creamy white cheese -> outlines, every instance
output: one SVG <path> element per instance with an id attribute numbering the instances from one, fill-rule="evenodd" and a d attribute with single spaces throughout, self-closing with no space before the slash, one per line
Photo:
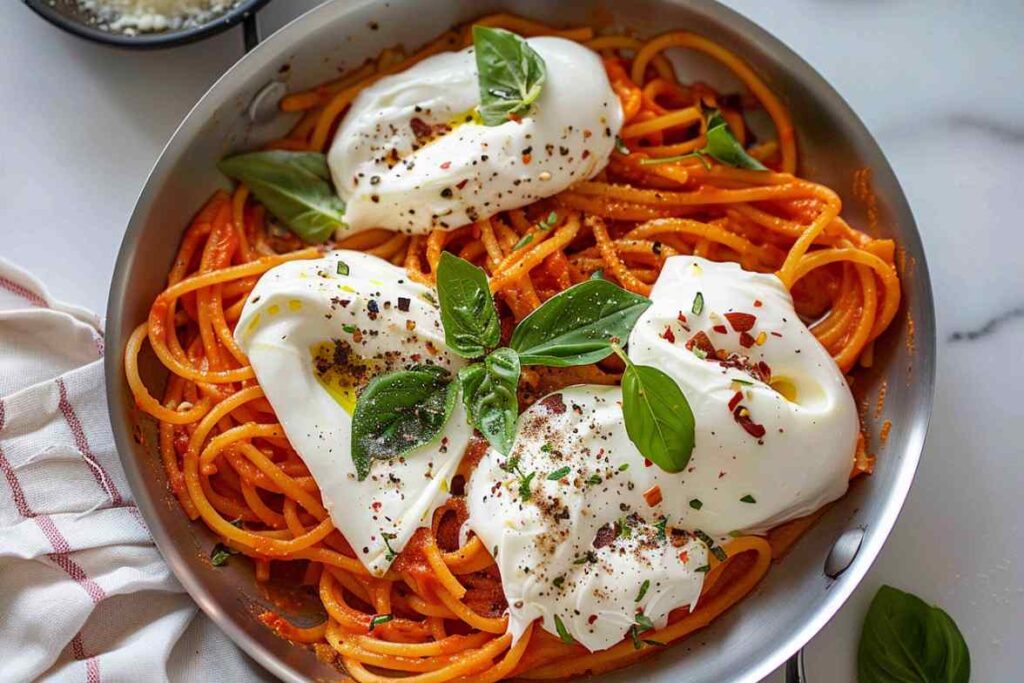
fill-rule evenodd
<path id="1" fill-rule="evenodd" d="M 404 270 L 376 257 L 361 252 L 335 251 L 320 259 L 282 263 L 263 275 L 250 295 L 235 330 L 235 338 L 250 360 L 257 378 L 292 445 L 316 481 L 333 522 L 371 573 L 380 577 L 391 564 L 391 550 L 399 553 L 416 529 L 429 522 L 431 512 L 447 498 L 451 478 L 472 433 L 460 401 L 439 440 L 392 460 L 374 460 L 369 477 L 357 482 L 351 451 L 350 433 L 356 389 L 373 375 L 419 363 L 433 363 L 456 372 L 465 362 L 447 352 L 433 290 L 408 280 Z"/>
<path id="2" fill-rule="evenodd" d="M 435 55 L 400 73 L 385 78 L 360 92 L 340 126 L 327 156 L 336 189 L 346 204 L 344 233 L 379 227 L 421 234 L 436 228 L 451 229 L 558 193 L 575 182 L 592 177 L 607 163 L 622 123 L 622 110 L 597 54 L 584 46 L 558 37 L 528 38 L 527 42 L 546 62 L 547 78 L 539 98 L 523 119 L 486 127 L 472 114 L 480 101 L 476 65 L 472 49 Z"/>
<path id="3" fill-rule="evenodd" d="M 517 638 L 532 620 L 542 617 L 544 629 L 556 634 L 556 615 L 572 637 L 592 651 L 609 647 L 625 637 L 639 609 L 657 626 L 663 626 L 671 609 L 697 603 L 709 554 L 702 539 L 721 543 L 732 532 L 756 533 L 819 508 L 845 493 L 858 433 L 856 406 L 842 375 L 826 351 L 797 317 L 789 294 L 777 277 L 743 271 L 738 265 L 680 256 L 668 260 L 652 292 L 653 303 L 629 336 L 630 360 L 659 368 L 674 378 L 688 399 L 696 419 L 696 444 L 686 470 L 673 474 L 649 465 L 629 440 L 623 424 L 620 387 L 575 386 L 543 399 L 522 414 L 510 459 L 489 450 L 468 485 L 469 527 L 495 553 L 510 611 L 510 630 Z M 688 342 L 702 332 L 714 348 L 708 356 Z M 521 494 L 519 481 L 533 473 L 527 501 Z M 670 532 L 658 534 L 659 519 Z"/>

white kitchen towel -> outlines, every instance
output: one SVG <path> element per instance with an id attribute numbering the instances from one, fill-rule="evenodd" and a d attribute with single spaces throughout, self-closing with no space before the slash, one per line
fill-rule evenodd
<path id="1" fill-rule="evenodd" d="M 0 681 L 231 681 L 270 678 L 197 611 L 158 553 L 121 470 L 108 421 L 102 365 L 103 338 L 98 317 L 82 309 L 55 302 L 39 281 L 0 257 L 0 653 Z"/>

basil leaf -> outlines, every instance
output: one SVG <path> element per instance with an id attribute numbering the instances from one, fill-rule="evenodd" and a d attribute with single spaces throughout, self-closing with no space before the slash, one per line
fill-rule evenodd
<path id="1" fill-rule="evenodd" d="M 439 436 L 454 407 L 458 389 L 449 372 L 437 366 L 423 365 L 406 370 L 380 375 L 371 380 L 359 395 L 353 415 L 351 433 L 352 455 L 359 482 L 368 477 L 373 459 L 390 459 L 433 441 Z"/>
<path id="2" fill-rule="evenodd" d="M 255 198 L 273 215 L 306 243 L 320 243 L 330 238 L 343 224 L 344 203 L 336 193 L 332 185 L 325 155 L 320 153 L 275 150 L 243 154 L 223 159 L 217 166 L 225 175 L 247 185 Z"/>
<path id="3" fill-rule="evenodd" d="M 500 341 L 500 323 L 490 290 L 487 277 L 483 270 L 448 252 L 442 252 L 437 272 L 437 286 L 441 317 L 446 345 L 458 355 L 471 359 L 482 357 L 489 349 L 498 345 Z"/>
<path id="4" fill-rule="evenodd" d="M 523 38 L 506 30 L 477 25 L 473 27 L 473 38 L 480 93 L 480 103 L 478 110 L 485 125 L 490 126 L 500 125 L 510 120 L 510 115 L 520 115 L 526 113 L 532 104 L 539 96 L 546 77 L 546 66 L 542 57 L 528 45 Z"/>
<path id="5" fill-rule="evenodd" d="M 674 473 L 682 471 L 688 463 L 695 443 L 695 422 L 693 413 L 684 395 L 674 380 L 663 372 L 653 367 L 628 363 L 622 378 L 623 412 L 627 435 L 643 456 L 665 471 Z"/>
<path id="6" fill-rule="evenodd" d="M 733 167 L 754 170 L 768 170 L 765 166 L 748 154 L 733 135 L 725 119 L 719 109 L 712 109 L 708 113 L 706 138 L 708 143 L 698 152 L 708 155 L 722 163 Z"/>
<path id="7" fill-rule="evenodd" d="M 970 654 L 966 643 L 955 623 L 942 609 L 927 604 L 917 597 L 889 586 L 882 586 L 873 599 L 865 619 L 858 652 L 858 683 L 967 683 L 970 677 Z"/>
<path id="8" fill-rule="evenodd" d="M 507 455 L 513 443 L 519 410 L 518 405 L 517 390 L 520 373 L 520 361 L 515 351 L 504 346 L 492 352 L 483 363 L 476 363 L 459 371 L 459 381 L 462 387 L 464 403 L 471 423 L 500 454 Z"/>
<path id="9" fill-rule="evenodd" d="M 509 345 L 518 352 L 522 365 L 539 365 L 563 367 L 596 363 L 612 353 L 611 343 L 625 341 L 640 315 L 651 305 L 651 301 L 645 297 L 634 294 L 607 280 L 592 279 L 571 287 L 548 300 L 523 320 L 514 330 Z"/>

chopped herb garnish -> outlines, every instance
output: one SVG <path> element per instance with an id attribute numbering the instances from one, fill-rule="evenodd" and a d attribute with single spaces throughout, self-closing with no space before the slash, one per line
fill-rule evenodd
<path id="1" fill-rule="evenodd" d="M 615 136 L 615 149 L 621 154 L 625 155 L 629 155 L 631 151 L 620 136 Z"/>
<path id="2" fill-rule="evenodd" d="M 645 579 L 641 585 L 638 593 L 634 601 L 639 603 L 643 599 L 647 592 L 650 586 L 650 580 Z"/>
<path id="3" fill-rule="evenodd" d="M 564 624 L 558 615 L 554 615 L 554 619 L 557 632 L 563 643 L 570 644 L 576 643 L 574 639 L 569 633 Z"/>
<path id="4" fill-rule="evenodd" d="M 635 649 L 641 649 L 644 645 L 655 646 L 663 646 L 665 643 L 651 639 L 641 639 L 639 636 L 641 629 L 645 630 L 652 630 L 654 627 L 650 619 L 641 613 L 636 614 L 636 623 L 630 627 L 630 635 Z"/>
<path id="5" fill-rule="evenodd" d="M 545 453 L 550 453 L 553 449 L 553 448 L 550 443 L 547 443 L 547 442 L 542 445 L 540 450 Z"/>
<path id="6" fill-rule="evenodd" d="M 585 483 L 589 485 L 596 485 L 602 483 L 602 478 L 596 474 L 594 474 L 587 478 Z"/>
<path id="7" fill-rule="evenodd" d="M 756 502 L 755 498 L 749 494 L 747 494 L 740 499 L 741 502 L 752 504 Z"/>
<path id="8" fill-rule="evenodd" d="M 516 473 L 520 476 L 519 487 L 519 494 L 522 501 L 528 501 L 531 497 L 532 493 L 530 485 L 537 472 L 530 472 L 529 474 L 524 476 L 520 473 Z"/>
<path id="9" fill-rule="evenodd" d="M 558 219 L 558 214 L 552 210 L 545 219 L 537 224 L 537 227 L 542 231 L 546 231 L 551 229 L 556 224 Z"/>
<path id="10" fill-rule="evenodd" d="M 233 550 L 222 544 L 216 544 L 211 552 L 210 559 L 212 566 L 219 567 L 227 563 L 230 556 L 237 553 L 237 551 Z"/>
<path id="11" fill-rule="evenodd" d="M 689 505 L 692 509 L 699 510 L 702 508 L 703 504 L 700 499 L 694 498 L 689 501 Z"/>
<path id="12" fill-rule="evenodd" d="M 574 560 L 574 565 L 581 565 L 589 563 L 593 564 L 597 562 L 597 557 L 595 552 L 588 550 L 584 555 Z"/>
<path id="13" fill-rule="evenodd" d="M 668 519 L 666 516 L 662 516 L 655 525 L 657 532 L 657 539 L 660 541 L 666 541 L 667 539 L 666 529 L 668 521 Z"/>
<path id="14" fill-rule="evenodd" d="M 699 529 L 693 531 L 693 534 L 706 546 L 713 556 L 721 562 L 724 562 L 727 558 L 725 551 L 719 546 L 716 545 L 714 539 L 705 532 Z"/>
<path id="15" fill-rule="evenodd" d="M 512 251 L 517 250 L 525 246 L 533 241 L 533 234 L 526 234 L 513 246 Z"/>
<path id="16" fill-rule="evenodd" d="M 554 471 L 547 475 L 547 480 L 555 481 L 561 479 L 567 475 L 571 472 L 571 467 L 565 466 Z"/>
<path id="17" fill-rule="evenodd" d="M 704 306 L 704 298 L 702 292 L 697 292 L 693 301 L 691 312 L 695 315 L 699 315 L 702 313 Z"/>
<path id="18" fill-rule="evenodd" d="M 635 616 L 635 623 L 642 628 L 646 630 L 651 630 L 655 628 L 651 620 L 647 616 L 642 613 L 637 613 Z"/>
<path id="19" fill-rule="evenodd" d="M 622 472 L 626 471 L 629 467 L 629 463 L 622 463 L 618 468 L 618 472 Z"/>
<path id="20" fill-rule="evenodd" d="M 353 334 L 359 329 L 354 325 L 346 324 L 342 326 L 343 331 L 349 334 Z"/>
<path id="21" fill-rule="evenodd" d="M 385 556 L 386 561 L 390 562 L 398 555 L 391 546 L 390 541 L 397 538 L 397 534 L 382 532 L 381 536 L 387 549 L 387 552 Z"/>
<path id="22" fill-rule="evenodd" d="M 553 579 L 552 583 L 556 588 L 560 588 L 564 585 L 565 578 L 564 576 L 559 576 Z"/>
<path id="23" fill-rule="evenodd" d="M 350 268 L 346 263 L 342 261 L 338 261 L 336 271 L 338 275 L 346 276 L 350 274 Z"/>
<path id="24" fill-rule="evenodd" d="M 693 354 L 702 360 L 706 360 L 708 356 L 707 352 L 700 348 L 695 345 L 692 350 Z"/>
<path id="25" fill-rule="evenodd" d="M 631 526 L 627 517 L 620 517 L 617 523 L 618 527 L 618 538 L 630 538 L 632 533 Z"/>
<path id="26" fill-rule="evenodd" d="M 743 385 L 746 386 L 752 386 L 754 383 L 751 381 L 735 378 L 734 377 L 731 381 L 737 384 Z"/>
<path id="27" fill-rule="evenodd" d="M 710 566 L 709 564 L 705 564 L 700 567 L 697 568 L 693 571 L 700 573 L 706 573 L 710 571 Z"/>
<path id="28" fill-rule="evenodd" d="M 377 614 L 371 618 L 369 627 L 369 631 L 373 631 L 375 627 L 381 624 L 386 623 L 394 619 L 394 614 Z"/>

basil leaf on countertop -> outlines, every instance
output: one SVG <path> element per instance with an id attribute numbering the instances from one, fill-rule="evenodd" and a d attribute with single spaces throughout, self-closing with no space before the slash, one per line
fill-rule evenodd
<path id="1" fill-rule="evenodd" d="M 624 343 L 637 320 L 652 303 L 648 298 L 630 292 L 607 280 L 591 279 L 569 288 L 552 297 L 524 319 L 514 330 L 509 345 L 518 352 L 522 365 L 539 365 L 563 367 L 596 363 L 612 353 L 611 342 Z"/>
<path id="2" fill-rule="evenodd" d="M 407 370 L 380 375 L 371 380 L 359 395 L 352 418 L 351 437 L 352 456 L 359 482 L 368 477 L 373 459 L 390 459 L 433 441 L 439 436 L 454 407 L 458 391 L 458 384 L 444 368 L 430 365 L 420 365 Z"/>
<path id="3" fill-rule="evenodd" d="M 657 368 L 633 364 L 624 354 L 618 353 L 628 365 L 622 377 L 623 413 L 627 435 L 643 456 L 665 471 L 673 473 L 682 471 L 689 462 L 695 443 L 695 419 L 687 400 L 675 380 Z"/>
<path id="4" fill-rule="evenodd" d="M 227 176 L 248 186 L 252 194 L 274 216 L 306 243 L 320 243 L 326 241 L 343 225 L 344 203 L 333 188 L 325 155 L 320 153 L 275 150 L 249 153 L 225 158 L 217 166 Z"/>
<path id="5" fill-rule="evenodd" d="M 500 341 L 500 322 L 489 287 L 488 279 L 484 271 L 465 260 L 447 251 L 442 253 L 437 272 L 437 287 L 442 325 L 445 333 L 445 343 L 454 352 L 460 356 L 471 359 L 482 357 L 490 349 L 498 345 Z"/>
<path id="6" fill-rule="evenodd" d="M 858 650 L 858 683 L 968 683 L 970 676 L 970 656 L 968 646 L 952 618 L 940 608 L 929 605 L 916 596 L 886 585 L 881 587 L 873 599 L 865 619 Z"/>
<path id="7" fill-rule="evenodd" d="M 502 456 L 509 454 L 515 435 L 515 430 L 519 412 L 517 390 L 521 367 L 516 351 L 506 347 L 493 351 L 482 363 L 477 363 L 460 370 L 459 379 L 462 389 L 464 402 L 470 422 Z"/>
<path id="8" fill-rule="evenodd" d="M 748 154 L 741 144 L 734 137 L 725 119 L 719 109 L 712 109 L 707 112 L 707 130 L 706 135 L 707 143 L 698 153 L 705 154 L 724 164 L 738 168 L 754 170 L 768 170 L 763 164 Z"/>
<path id="9" fill-rule="evenodd" d="M 473 38 L 480 93 L 480 103 L 478 110 L 485 125 L 490 126 L 500 125 L 510 120 L 510 116 L 525 114 L 539 96 L 546 77 L 546 66 L 542 57 L 528 45 L 523 38 L 506 30 L 477 25 L 473 27 Z"/>

